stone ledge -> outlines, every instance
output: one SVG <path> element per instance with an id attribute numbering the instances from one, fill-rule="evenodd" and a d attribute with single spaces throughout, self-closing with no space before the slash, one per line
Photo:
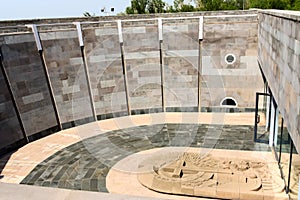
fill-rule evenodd
<path id="1" fill-rule="evenodd" d="M 258 13 L 261 14 L 266 14 L 274 16 L 283 18 L 288 19 L 290 19 L 296 21 L 300 21 L 300 11 L 281 10 L 259 10 Z"/>
<path id="2" fill-rule="evenodd" d="M 136 200 L 141 199 L 141 197 L 137 197 L 125 195 L 115 194 L 111 194 L 95 192 L 78 191 L 62 189 L 31 186 L 15 184 L 4 183 L 0 183 L 1 190 L 1 200 L 8 200 L 12 199 L 17 200 L 22 200 L 27 199 L 34 200 L 38 200 L 42 199 L 49 200 L 55 199 L 60 200 L 80 200 L 89 199 L 94 200 L 98 199 L 117 200 L 129 199 L 130 200 Z M 142 199 L 154 200 L 159 198 L 151 198 L 143 197 Z"/>

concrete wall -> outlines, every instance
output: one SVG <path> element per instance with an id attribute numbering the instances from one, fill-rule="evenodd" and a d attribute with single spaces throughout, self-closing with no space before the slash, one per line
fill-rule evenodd
<path id="1" fill-rule="evenodd" d="M 259 62 L 269 84 L 269 86 L 278 105 L 279 109 L 283 116 L 288 129 L 290 133 L 298 152 L 299 152 L 300 148 L 300 72 L 300 18 L 299 12 L 283 11 L 260 11 L 259 16 Z"/>
<path id="2" fill-rule="evenodd" d="M 262 80 L 256 59 L 257 51 L 257 18 L 256 11 L 184 13 L 172 14 L 150 15 L 102 18 L 102 22 L 97 18 L 58 19 L 0 22 L 0 25 L 9 26 L 0 28 L 0 40 L 4 66 L 8 74 L 26 132 L 29 137 L 57 126 L 54 108 L 57 108 L 60 121 L 64 128 L 90 122 L 93 118 L 94 109 L 98 119 L 127 115 L 128 107 L 134 113 L 162 112 L 163 100 L 167 111 L 197 111 L 198 103 L 198 88 L 201 92 L 200 105 L 203 111 L 210 111 L 220 107 L 220 102 L 226 97 L 232 97 L 238 102 L 237 108 L 243 112 L 246 108 L 254 109 L 255 101 L 255 92 L 264 90 Z M 43 59 L 39 55 L 32 30 L 24 26 L 14 26 L 29 23 L 37 23 L 38 32 L 43 49 Z M 204 16 L 204 40 L 199 45 L 199 16 Z M 43 61 L 47 69 L 55 101 L 51 100 L 43 67 Z M 82 21 L 81 30 L 84 48 L 80 48 L 78 33 L 73 21 Z M 157 17 L 162 17 L 162 39 L 161 46 L 162 58 L 160 52 L 159 30 Z M 227 64 L 224 57 L 228 54 L 233 54 L 237 61 L 232 64 Z M 198 71 L 200 59 L 202 62 L 202 71 Z M 121 20 L 121 27 L 117 27 L 117 19 Z M 120 32 L 123 38 L 123 44 L 119 41 Z M 121 45 L 125 54 L 121 57 Z M 198 84 L 199 74 L 201 79 L 199 89 Z M 161 71 L 161 60 L 164 71 Z M 127 79 L 126 85 L 124 79 L 125 74 Z M 8 136 L 1 132 L 4 138 Z M 16 128 L 14 135 L 19 132 Z M 124 61 L 124 71 L 122 61 Z M 89 84 L 91 89 L 89 94 Z"/>

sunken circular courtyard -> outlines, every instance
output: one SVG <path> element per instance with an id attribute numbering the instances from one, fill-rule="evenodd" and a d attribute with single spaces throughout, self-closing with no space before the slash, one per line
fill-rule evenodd
<path id="1" fill-rule="evenodd" d="M 300 141 L 299 68 L 300 56 L 299 13 L 262 10 L 198 12 L 192 13 L 130 16 L 49 19 L 0 22 L 0 139 L 0 183 L 6 192 L 4 196 L 19 200 L 26 196 L 43 194 L 56 193 L 58 197 L 75 200 L 89 196 L 97 197 L 124 198 L 128 195 L 133 198 L 187 199 L 199 198 L 220 199 L 263 200 L 276 199 L 280 200 L 297 199 L 299 184 L 300 160 L 298 153 Z"/>
<path id="2" fill-rule="evenodd" d="M 268 145 L 254 143 L 252 138 L 253 126 L 247 126 L 221 125 L 189 124 L 161 124 L 157 125 L 141 126 L 113 131 L 89 138 L 63 149 L 48 158 L 38 165 L 21 183 L 25 184 L 64 188 L 80 190 L 96 191 L 107 192 L 106 183 L 106 177 L 110 169 L 119 161 L 134 153 L 151 149 L 165 147 L 192 147 L 214 149 L 244 150 L 249 151 L 270 151 Z"/>

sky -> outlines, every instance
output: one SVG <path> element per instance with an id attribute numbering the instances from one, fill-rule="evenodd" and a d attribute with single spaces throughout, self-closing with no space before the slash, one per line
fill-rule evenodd
<path id="1" fill-rule="evenodd" d="M 108 15 L 100 12 L 101 8 L 105 7 L 107 11 L 110 11 L 111 6 L 115 8 L 114 13 L 107 13 L 110 15 L 114 15 L 121 12 L 125 12 L 125 8 L 130 5 L 130 0 L 67 0 L 1 0 L 0 13 L 0 20 L 28 19 L 46 18 L 69 17 L 81 17 L 86 11 L 97 16 L 102 15 Z M 173 0 L 165 0 L 166 3 L 172 4 Z"/>

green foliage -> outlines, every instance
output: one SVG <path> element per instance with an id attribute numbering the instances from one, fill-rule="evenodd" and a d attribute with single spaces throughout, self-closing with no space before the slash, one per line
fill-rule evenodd
<path id="1" fill-rule="evenodd" d="M 162 0 L 131 0 L 131 6 L 126 8 L 126 14 L 139 14 L 152 13 L 175 12 L 189 12 L 201 10 L 202 11 L 206 11 L 229 10 L 239 10 L 252 8 L 267 9 L 287 9 L 300 10 L 300 0 L 194 0 L 195 7 L 189 4 L 185 4 L 185 0 L 174 0 L 173 5 L 166 7 L 167 4 Z"/>
<path id="2" fill-rule="evenodd" d="M 126 13 L 129 14 L 138 14 L 155 13 L 162 13 L 166 11 L 164 10 L 166 3 L 162 0 L 131 0 L 131 6 L 126 8 Z"/>
<path id="3" fill-rule="evenodd" d="M 250 8 L 270 9 L 290 9 L 291 7 L 291 0 L 250 0 Z"/>
<path id="4" fill-rule="evenodd" d="M 178 11 L 180 10 L 184 3 L 184 0 L 174 0 L 173 5 L 174 3 L 174 9 Z"/>
<path id="5" fill-rule="evenodd" d="M 290 8 L 290 1 L 288 0 L 269 0 L 269 7 L 275 9 L 281 9 L 281 10 Z"/>
<path id="6" fill-rule="evenodd" d="M 149 0 L 132 0 L 131 2 L 131 6 L 126 8 L 126 13 L 129 14 L 144 14 L 146 13 L 146 9 L 148 1 Z"/>
<path id="7" fill-rule="evenodd" d="M 300 0 L 291 0 L 290 5 L 290 9 L 293 10 L 300 10 Z"/>
<path id="8" fill-rule="evenodd" d="M 249 4 L 250 8 L 254 8 L 267 9 L 269 8 L 268 1 L 269 0 L 250 0 Z"/>
<path id="9" fill-rule="evenodd" d="M 126 8 L 126 14 L 136 14 L 155 13 L 174 12 L 191 12 L 196 10 L 193 5 L 186 4 L 185 5 L 184 0 L 174 0 L 174 6 L 168 6 L 166 9 L 166 3 L 162 0 L 132 0 L 131 2 L 131 6 Z"/>
<path id="10" fill-rule="evenodd" d="M 166 12 L 170 13 L 174 13 L 179 12 L 173 7 L 175 6 L 170 5 L 172 6 L 169 6 L 166 10 Z"/>
<path id="11" fill-rule="evenodd" d="M 184 3 L 184 0 L 174 0 L 173 5 L 174 3 L 174 11 L 172 10 L 171 12 L 191 12 L 196 11 L 196 10 L 193 5 L 187 4 Z"/>
<path id="12" fill-rule="evenodd" d="M 125 11 L 126 14 L 135 14 L 135 12 L 133 8 L 131 7 L 127 7 Z"/>
<path id="13" fill-rule="evenodd" d="M 243 9 L 246 0 L 242 1 L 244 0 L 197 0 L 197 2 L 196 2 L 199 8 L 199 10 L 208 11 L 226 10 L 232 10 Z"/>
<path id="14" fill-rule="evenodd" d="M 252 8 L 267 9 L 287 9 L 300 10 L 300 0 L 195 0 L 195 4 L 198 6 L 199 10 L 213 11 L 216 10 L 232 10 L 241 9 L 239 10 Z"/>
<path id="15" fill-rule="evenodd" d="M 200 9 L 203 10 L 210 11 L 221 10 L 221 6 L 222 0 L 203 0 L 201 1 L 201 5 Z"/>
<path id="16" fill-rule="evenodd" d="M 195 9 L 194 6 L 186 4 L 182 5 L 182 6 L 180 10 L 180 12 L 192 12 L 197 10 Z"/>
<path id="17" fill-rule="evenodd" d="M 161 0 L 148 0 L 148 4 L 147 9 L 149 13 L 161 13 L 165 12 L 164 8 L 165 6 L 165 2 L 164 2 Z"/>
<path id="18" fill-rule="evenodd" d="M 238 9 L 237 2 L 236 0 L 226 0 L 225 2 L 224 0 L 221 4 L 221 10 L 236 10 Z"/>
<path id="19" fill-rule="evenodd" d="M 300 11 L 300 0 L 294 0 L 291 4 L 291 8 L 292 10 L 296 10 Z"/>
<path id="20" fill-rule="evenodd" d="M 236 0 L 236 5 L 237 9 L 241 10 L 246 9 L 250 8 L 248 6 L 248 1 L 244 0 Z"/>

